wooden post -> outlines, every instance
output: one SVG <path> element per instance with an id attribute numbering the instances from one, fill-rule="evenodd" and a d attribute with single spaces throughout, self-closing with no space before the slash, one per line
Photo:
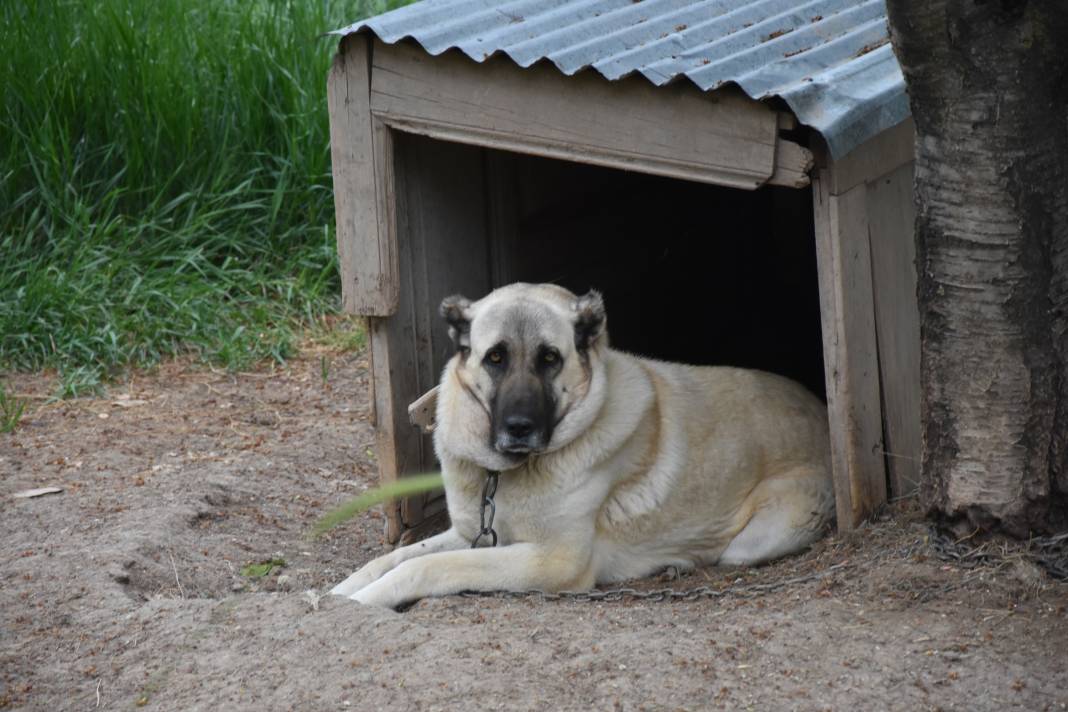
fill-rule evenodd
<path id="1" fill-rule="evenodd" d="M 405 475 L 434 470 L 436 464 L 430 436 L 411 424 L 407 407 L 438 383 L 443 366 L 453 351 L 445 323 L 437 313 L 443 297 L 462 292 L 478 298 L 491 289 L 483 171 L 485 162 L 481 149 L 397 133 L 383 127 L 375 135 L 376 175 L 387 177 L 379 196 L 379 215 L 388 216 L 381 229 L 395 237 L 398 260 L 398 307 L 394 315 L 386 319 L 372 319 L 371 342 L 375 388 L 377 447 L 381 480 L 387 483 Z M 409 497 L 389 512 L 388 538 L 394 542 L 445 508 L 440 494 Z"/>
<path id="2" fill-rule="evenodd" d="M 389 181 L 375 171 L 375 153 L 383 151 L 383 145 L 375 146 L 376 131 L 370 108 L 369 42 L 363 35 L 350 35 L 342 40 L 328 76 L 327 86 L 338 249 L 344 309 L 367 316 L 389 317 L 396 309 L 398 300 L 397 260 L 394 241 L 387 229 L 388 217 L 379 213 L 381 192 L 387 189 Z"/>
<path id="3" fill-rule="evenodd" d="M 842 530 L 852 529 L 883 505 L 887 495 L 883 453 L 881 406 L 869 243 L 866 186 L 862 184 L 840 195 L 832 194 L 830 168 L 819 168 L 813 181 L 813 196 L 826 382 L 838 526 Z"/>
<path id="4" fill-rule="evenodd" d="M 891 494 L 896 497 L 911 494 L 918 489 L 921 467 L 922 428 L 920 410 L 920 341 L 914 230 L 915 212 L 912 194 L 914 164 L 910 162 L 870 182 L 867 189 L 867 209 L 870 225 L 872 271 L 882 390 L 885 447 Z"/>

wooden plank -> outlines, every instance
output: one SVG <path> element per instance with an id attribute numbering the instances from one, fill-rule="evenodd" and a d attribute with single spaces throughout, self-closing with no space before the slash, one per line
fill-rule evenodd
<path id="1" fill-rule="evenodd" d="M 393 357 L 401 350 L 400 344 L 390 344 L 391 319 L 369 317 L 367 321 L 369 349 L 371 357 L 373 420 L 375 428 L 376 448 L 380 484 L 387 484 L 395 481 L 403 467 L 400 457 L 401 453 L 397 447 L 395 435 L 396 427 L 395 401 L 393 397 L 394 379 Z M 400 503 L 391 503 L 384 506 L 387 541 L 396 542 L 402 528 Z"/>
<path id="2" fill-rule="evenodd" d="M 832 195 L 830 169 L 820 168 L 813 182 L 814 210 L 827 394 L 838 525 L 843 530 L 852 529 L 878 509 L 886 500 L 886 476 L 882 451 L 882 425 L 867 213 L 866 188 L 862 185 L 841 196 Z"/>
<path id="3" fill-rule="evenodd" d="M 768 184 L 796 188 L 803 188 L 810 184 L 810 174 L 814 166 L 814 158 L 811 151 L 793 142 L 780 138 L 777 145 L 775 170 L 768 180 Z"/>
<path id="4" fill-rule="evenodd" d="M 366 37 L 353 35 L 342 40 L 328 76 L 327 87 L 338 250 L 341 275 L 343 307 L 348 311 L 369 316 L 389 316 L 396 309 L 398 297 L 394 243 L 382 228 L 387 219 L 378 210 L 383 177 L 375 174 L 373 127 L 370 109 L 369 46 Z"/>
<path id="5" fill-rule="evenodd" d="M 417 427 L 425 434 L 432 434 L 436 427 L 436 411 L 439 386 L 435 386 L 417 399 L 408 406 L 409 420 L 413 426 Z"/>
<path id="6" fill-rule="evenodd" d="M 516 154 L 490 150 L 485 152 L 485 160 L 488 218 L 488 241 L 490 264 L 491 287 L 502 286 L 516 281 L 514 266 L 519 258 L 519 242 L 520 238 L 517 158 Z"/>
<path id="7" fill-rule="evenodd" d="M 453 351 L 445 324 L 436 311 L 443 297 L 462 291 L 476 298 L 490 290 L 482 151 L 471 147 L 431 141 L 419 136 L 397 135 L 383 127 L 389 150 L 383 150 L 381 159 L 390 154 L 394 227 L 397 237 L 399 296 L 397 312 L 387 320 L 374 320 L 379 327 L 372 331 L 380 477 L 384 483 L 409 474 L 436 470 L 431 438 L 409 422 L 408 407 L 438 382 L 442 368 Z M 399 503 L 399 510 L 391 513 L 387 537 L 393 542 L 440 508 L 440 494 L 411 497 Z"/>
<path id="8" fill-rule="evenodd" d="M 914 160 L 915 125 L 911 117 L 900 124 L 879 134 L 879 135 L 859 146 L 841 159 L 834 161 L 834 170 L 830 177 L 831 182 L 830 191 L 832 195 L 841 195 L 855 187 L 892 171 Z"/>
<path id="9" fill-rule="evenodd" d="M 922 440 L 920 408 L 920 338 L 915 257 L 913 182 L 913 163 L 908 163 L 870 183 L 867 188 L 867 207 L 870 224 L 872 270 L 884 415 L 885 447 L 892 496 L 902 496 L 914 492 L 919 484 Z"/>
<path id="10" fill-rule="evenodd" d="M 375 44 L 371 89 L 371 110 L 394 128 L 456 142 L 749 189 L 765 183 L 774 172 L 779 117 L 775 111 L 739 93 L 721 91 L 710 95 L 682 83 L 658 88 L 639 78 L 610 82 L 590 72 L 566 78 L 553 68 L 540 65 L 524 69 L 505 58 L 491 58 L 480 64 L 454 52 L 432 57 L 416 46 Z"/>
<path id="11" fill-rule="evenodd" d="M 395 247 L 391 249 L 394 271 L 392 278 L 397 293 L 392 316 L 388 318 L 368 318 L 374 401 L 374 418 L 380 483 L 385 484 L 395 481 L 404 473 L 418 471 L 420 446 L 406 421 L 407 394 L 419 387 L 411 383 L 414 369 L 413 352 L 409 345 L 413 329 L 403 289 L 396 224 L 398 191 L 395 185 L 393 135 L 383 123 L 372 119 L 370 123 L 373 169 L 375 175 L 376 231 Z M 385 506 L 387 540 L 397 542 L 404 527 L 402 516 L 403 502 L 393 502 Z"/>
<path id="12" fill-rule="evenodd" d="M 404 529 L 397 543 L 401 546 L 408 545 L 443 531 L 448 528 L 448 522 L 447 503 L 443 495 L 425 503 L 421 520 L 409 528 Z"/>

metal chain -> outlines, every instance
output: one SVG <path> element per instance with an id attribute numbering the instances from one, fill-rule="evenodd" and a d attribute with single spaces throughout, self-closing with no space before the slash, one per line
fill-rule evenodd
<path id="1" fill-rule="evenodd" d="M 471 543 L 471 549 L 477 548 L 480 541 L 484 536 L 489 536 L 491 540 L 490 547 L 495 547 L 498 542 L 498 536 L 492 525 L 495 515 L 495 505 L 494 498 L 498 483 L 499 471 L 488 471 L 486 481 L 484 485 L 480 507 L 480 530 Z M 488 522 L 486 515 L 488 509 L 489 511 Z"/>
<path id="2" fill-rule="evenodd" d="M 516 598 L 536 597 L 548 601 L 565 600 L 583 602 L 634 600 L 659 602 L 666 601 L 691 601 L 701 599 L 730 597 L 751 598 L 789 586 L 823 579 L 847 567 L 849 562 L 842 562 L 807 575 L 766 583 L 743 584 L 738 583 L 722 588 L 703 586 L 680 590 L 665 588 L 645 591 L 632 588 L 598 589 L 587 591 L 571 591 L 549 592 L 536 589 L 520 591 L 502 591 L 482 592 L 466 591 L 458 594 L 465 597 Z"/>
<path id="3" fill-rule="evenodd" d="M 939 558 L 952 562 L 964 568 L 972 568 L 985 564 L 994 564 L 1005 557 L 985 547 L 985 545 L 975 546 L 965 541 L 954 539 L 933 523 L 929 527 L 929 540 L 932 549 Z M 1034 537 L 1027 541 L 1027 552 L 1033 562 L 1045 570 L 1052 578 L 1063 581 L 1068 581 L 1068 533 L 1047 537 Z"/>
<path id="4" fill-rule="evenodd" d="M 1068 582 L 1068 532 L 1058 535 L 1031 540 L 1032 554 L 1038 564 L 1044 568 L 1050 576 L 1059 580 Z"/>

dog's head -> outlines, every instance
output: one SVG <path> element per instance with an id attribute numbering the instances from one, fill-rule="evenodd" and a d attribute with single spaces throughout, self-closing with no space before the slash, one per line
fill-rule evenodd
<path id="1" fill-rule="evenodd" d="M 449 325 L 449 333 L 458 351 L 449 365 L 464 390 L 482 406 L 483 415 L 472 409 L 471 416 L 488 418 L 488 452 L 480 459 L 486 464 L 504 459 L 514 465 L 528 457 L 563 447 L 589 425 L 601 405 L 589 397 L 604 377 L 601 361 L 607 348 L 606 321 L 602 296 L 594 290 L 580 297 L 557 285 L 515 284 L 500 288 L 475 303 L 457 295 L 444 299 L 440 312 Z"/>

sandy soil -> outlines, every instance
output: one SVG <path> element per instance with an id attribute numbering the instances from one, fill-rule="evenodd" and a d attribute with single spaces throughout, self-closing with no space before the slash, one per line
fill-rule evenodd
<path id="1" fill-rule="evenodd" d="M 313 352 L 278 370 L 233 375 L 172 364 L 113 387 L 105 397 L 47 404 L 37 399 L 20 428 L 0 441 L 0 708 L 43 710 L 133 709 L 160 710 L 451 710 L 946 709 L 1068 709 L 1068 589 L 1014 556 L 966 570 L 934 556 L 921 521 L 907 501 L 859 532 L 830 537 L 805 555 L 756 570 L 705 570 L 672 582 L 640 581 L 639 588 L 709 586 L 723 595 L 691 602 L 594 602 L 458 597 L 423 601 L 402 614 L 317 595 L 384 548 L 382 515 L 373 512 L 313 542 L 305 534 L 317 516 L 371 484 L 375 471 L 366 364 L 362 355 L 330 354 L 329 380 L 323 384 L 321 352 Z M 22 395 L 46 395 L 52 387 L 45 376 L 12 376 L 8 382 Z M 274 559 L 286 562 L 260 579 L 242 574 L 244 566 Z M 33 499 L 12 499 L 15 492 L 53 484 L 64 492 Z"/>

